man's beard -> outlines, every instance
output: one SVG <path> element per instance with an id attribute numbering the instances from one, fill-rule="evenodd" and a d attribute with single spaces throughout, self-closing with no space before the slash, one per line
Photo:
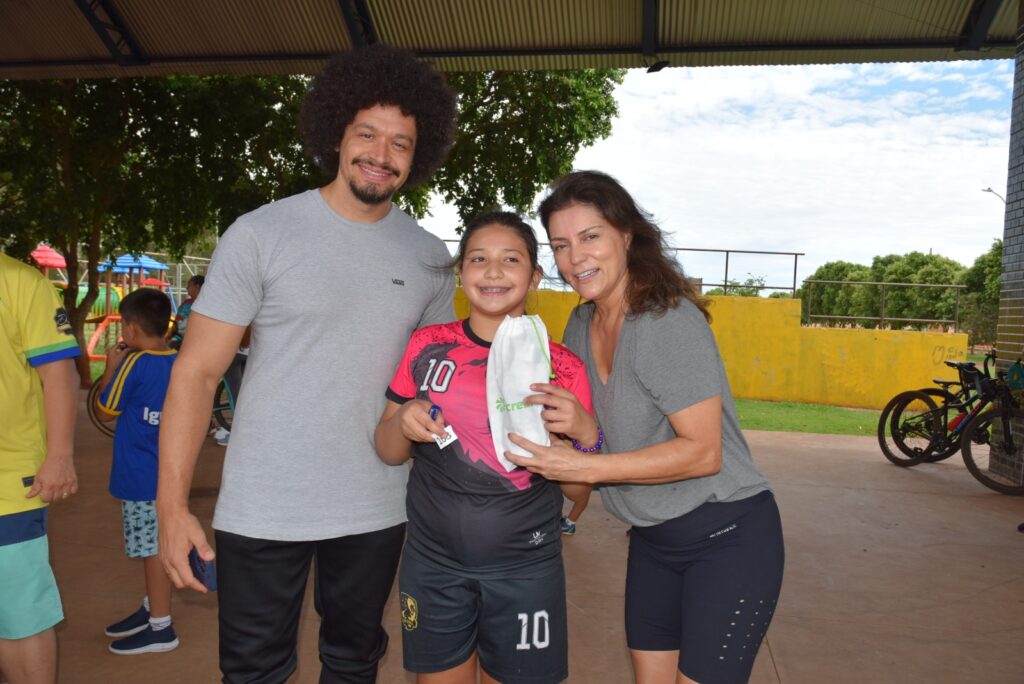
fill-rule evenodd
<path id="1" fill-rule="evenodd" d="M 379 205 L 388 202 L 391 198 L 396 190 L 391 188 L 383 188 L 373 184 L 369 184 L 365 187 L 359 187 L 353 179 L 349 184 L 352 194 L 360 201 L 366 204 L 373 205 Z"/>

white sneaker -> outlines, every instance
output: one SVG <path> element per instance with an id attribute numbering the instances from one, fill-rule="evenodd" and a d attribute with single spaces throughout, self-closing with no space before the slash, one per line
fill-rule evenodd
<path id="1" fill-rule="evenodd" d="M 218 427 L 213 433 L 213 437 L 215 441 L 219 442 L 227 440 L 230 433 L 229 431 L 222 427 Z"/>

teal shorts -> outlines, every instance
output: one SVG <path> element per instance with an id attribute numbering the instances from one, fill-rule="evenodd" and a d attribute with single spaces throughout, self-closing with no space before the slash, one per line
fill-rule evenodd
<path id="1" fill-rule="evenodd" d="M 10 640 L 27 638 L 51 628 L 64 618 L 60 597 L 49 561 L 48 541 L 46 535 L 28 541 L 0 546 L 0 639 Z"/>

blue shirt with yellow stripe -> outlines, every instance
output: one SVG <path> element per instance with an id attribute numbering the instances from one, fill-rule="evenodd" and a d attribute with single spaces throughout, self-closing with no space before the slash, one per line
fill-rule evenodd
<path id="1" fill-rule="evenodd" d="M 177 354 L 174 350 L 163 351 L 143 350 L 129 353 L 123 360 L 99 398 L 101 408 L 108 413 L 118 416 L 114 440 L 114 453 L 109 490 L 114 497 L 130 501 L 148 501 L 156 499 L 158 438 L 160 419 L 173 363 Z"/>

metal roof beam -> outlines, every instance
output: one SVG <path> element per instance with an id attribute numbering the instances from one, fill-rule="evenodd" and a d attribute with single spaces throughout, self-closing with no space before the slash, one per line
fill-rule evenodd
<path id="1" fill-rule="evenodd" d="M 378 39 L 374 25 L 367 5 L 366 0 L 337 0 L 353 47 L 364 47 L 377 43 Z"/>
<path id="2" fill-rule="evenodd" d="M 996 16 L 1004 0 L 976 0 L 968 15 L 961 33 L 957 48 L 958 50 L 977 51 L 984 44 Z"/>
<path id="3" fill-rule="evenodd" d="M 658 50 L 657 42 L 658 24 L 658 4 L 657 0 L 644 0 L 643 6 L 642 23 L 642 54 L 646 57 L 656 57 Z"/>
<path id="4" fill-rule="evenodd" d="M 106 47 L 117 64 L 121 66 L 140 66 L 150 63 L 135 41 L 120 15 L 109 0 L 75 0 L 76 4 L 97 35 Z"/>
<path id="5" fill-rule="evenodd" d="M 698 53 L 747 52 L 755 53 L 772 52 L 904 50 L 953 50 L 957 46 L 949 40 L 928 40 L 926 41 L 854 42 L 840 44 L 820 43 L 766 44 L 716 44 L 679 46 L 663 45 L 658 48 L 660 54 L 693 54 Z M 422 58 L 536 57 L 551 56 L 618 55 L 636 55 L 636 47 L 597 46 L 591 47 L 518 49 L 514 48 L 459 50 L 419 50 L 415 53 Z M 226 55 L 222 54 L 167 56 L 147 59 L 146 64 L 151 65 L 252 63 L 323 60 L 329 58 L 329 53 L 275 53 L 269 54 Z M 101 66 L 110 66 L 110 61 L 94 59 L 72 59 L 43 61 L 0 61 L 0 70 Z M 1017 42 L 1013 39 L 988 40 L 980 48 L 1015 48 Z"/>

